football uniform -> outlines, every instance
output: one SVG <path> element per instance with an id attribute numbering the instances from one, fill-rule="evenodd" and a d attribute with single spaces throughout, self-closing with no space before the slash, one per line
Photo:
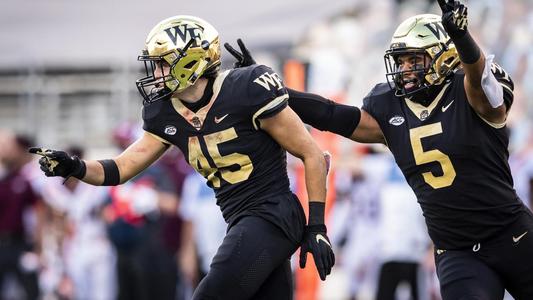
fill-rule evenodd
<path id="1" fill-rule="evenodd" d="M 463 70 L 458 70 L 444 86 L 438 96 L 426 107 L 406 99 L 397 98 L 387 84 L 378 84 L 364 100 L 363 109 L 375 118 L 383 132 L 387 145 L 393 154 L 397 163 L 417 197 L 423 211 L 430 236 L 436 246 L 436 263 L 443 299 L 459 299 L 465 295 L 482 299 L 502 299 L 504 287 L 517 299 L 530 299 L 533 295 L 533 264 L 530 256 L 533 251 L 533 217 L 516 194 L 508 162 L 509 131 L 504 124 L 494 124 L 483 119 L 470 105 L 465 94 Z M 508 75 L 498 66 L 494 64 L 492 69 L 504 92 L 504 102 L 508 109 L 512 105 L 513 85 Z"/>
<path id="2" fill-rule="evenodd" d="M 504 124 L 491 124 L 476 113 L 467 100 L 464 88 L 464 72 L 458 71 L 450 82 L 446 83 L 437 97 L 427 108 L 407 99 L 397 98 L 387 84 L 378 84 L 364 100 L 363 109 L 375 118 L 383 133 L 387 144 L 422 207 L 430 235 L 437 248 L 442 249 L 453 249 L 470 247 L 474 244 L 488 239 L 516 220 L 525 209 L 514 190 L 511 173 L 507 162 L 509 154 L 507 148 L 510 134 Z M 511 82 L 505 85 L 509 91 L 504 97 L 512 97 Z"/>
<path id="3" fill-rule="evenodd" d="M 196 290 L 194 298 L 225 299 L 244 299 L 252 297 L 259 291 L 278 300 L 291 296 L 292 288 L 286 269 L 290 270 L 289 259 L 300 244 L 305 223 L 305 215 L 298 200 L 289 189 L 285 150 L 268 134 L 260 129 L 259 119 L 274 116 L 287 106 L 288 94 L 279 76 L 266 66 L 254 65 L 249 67 L 230 70 L 220 74 L 213 82 L 213 95 L 206 105 L 195 111 L 189 109 L 176 97 L 146 105 L 143 110 L 144 130 L 152 134 L 164 143 L 177 146 L 183 153 L 189 164 L 207 179 L 208 184 L 215 192 L 217 202 L 229 227 L 228 232 L 212 262 L 210 271 Z"/>

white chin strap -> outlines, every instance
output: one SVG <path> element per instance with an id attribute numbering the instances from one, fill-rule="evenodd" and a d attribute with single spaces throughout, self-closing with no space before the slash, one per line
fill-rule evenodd
<path id="1" fill-rule="evenodd" d="M 500 107 L 504 103 L 503 94 L 503 88 L 497 80 L 491 70 L 492 62 L 494 58 L 494 55 L 490 55 L 485 58 L 485 64 L 482 76 L 481 83 L 482 88 L 491 106 L 494 108 Z"/>

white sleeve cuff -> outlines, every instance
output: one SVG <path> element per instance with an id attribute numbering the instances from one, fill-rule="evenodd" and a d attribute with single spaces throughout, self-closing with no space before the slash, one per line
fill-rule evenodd
<path id="1" fill-rule="evenodd" d="M 482 88 L 490 104 L 494 109 L 502 105 L 504 101 L 503 96 L 503 88 L 497 80 L 491 70 L 492 62 L 494 58 L 494 55 L 488 55 L 485 59 L 485 64 L 482 76 L 481 83 Z"/>

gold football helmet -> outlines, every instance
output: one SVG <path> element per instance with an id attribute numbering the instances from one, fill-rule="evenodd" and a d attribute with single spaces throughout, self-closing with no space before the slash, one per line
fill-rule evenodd
<path id="1" fill-rule="evenodd" d="M 401 97 L 405 96 L 409 97 L 414 95 L 421 91 L 428 90 L 433 86 L 441 85 L 453 72 L 459 66 L 460 60 L 455 47 L 442 25 L 440 16 L 431 14 L 424 14 L 411 17 L 402 22 L 398 27 L 394 33 L 389 48 L 384 55 L 387 81 L 397 96 Z M 416 62 L 416 56 L 424 56 L 424 64 L 414 64 L 411 69 L 402 71 L 399 66 L 398 58 L 405 55 L 411 55 Z M 414 87 L 406 89 L 405 74 L 411 72 L 416 75 Z"/>
<path id="2" fill-rule="evenodd" d="M 213 76 L 218 72 L 220 65 L 220 53 L 219 34 L 213 26 L 204 20 L 194 16 L 178 15 L 166 19 L 160 22 L 151 30 L 146 39 L 144 48 L 138 60 L 144 62 L 146 72 L 146 76 L 136 81 L 137 86 L 145 101 L 149 103 L 162 99 L 175 92 L 179 92 L 194 84 L 202 76 Z M 159 72 L 155 73 L 157 68 Z"/>

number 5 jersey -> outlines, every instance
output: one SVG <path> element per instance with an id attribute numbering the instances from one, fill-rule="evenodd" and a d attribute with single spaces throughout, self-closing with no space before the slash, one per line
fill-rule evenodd
<path id="1" fill-rule="evenodd" d="M 437 248 L 442 249 L 453 249 L 470 247 L 491 237 L 518 218 L 525 208 L 513 189 L 513 182 L 508 162 L 508 151 L 509 133 L 504 124 L 493 124 L 480 117 L 469 104 L 464 89 L 464 74 L 461 69 L 455 73 L 450 81 L 446 83 L 437 97 L 426 107 L 409 100 L 397 98 L 387 84 L 378 84 L 364 100 L 363 109 L 376 119 L 385 137 L 387 145 L 393 154 L 397 163 L 417 197 L 423 211 L 430 235 Z M 493 65 L 493 70 L 504 91 L 505 104 L 509 108 L 512 101 L 513 84 L 505 72 L 497 65 Z"/>

